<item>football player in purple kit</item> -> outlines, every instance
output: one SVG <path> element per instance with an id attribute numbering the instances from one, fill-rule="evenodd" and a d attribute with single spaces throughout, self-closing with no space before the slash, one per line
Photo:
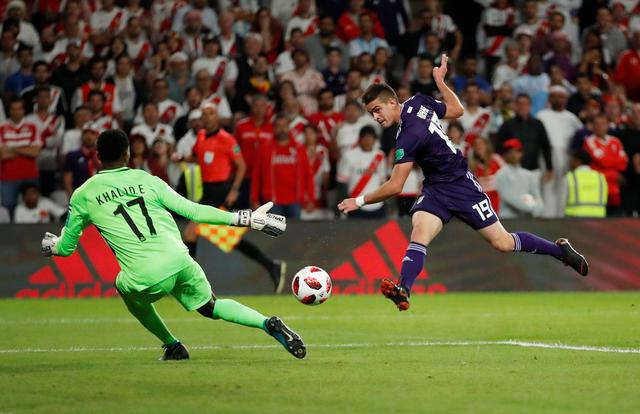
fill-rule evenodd
<path id="1" fill-rule="evenodd" d="M 402 263 L 400 281 L 396 283 L 389 279 L 384 279 L 381 284 L 381 293 L 394 302 L 400 311 L 408 310 L 410 292 L 415 279 L 423 268 L 428 245 L 451 218 L 455 216 L 477 231 L 499 252 L 523 252 L 553 256 L 586 277 L 588 271 L 588 264 L 584 257 L 572 247 L 567 239 L 561 238 L 554 243 L 527 232 L 509 233 L 502 225 L 493 209 L 489 200 L 474 176 L 468 169 L 467 162 L 461 152 L 455 148 L 440 125 L 439 119 L 454 119 L 460 117 L 464 111 L 461 102 L 444 81 L 447 70 L 447 56 L 443 55 L 440 67 L 434 68 L 433 75 L 437 86 L 443 97 L 442 102 L 428 96 L 417 94 L 401 104 L 392 88 L 384 84 L 372 84 L 365 92 L 362 98 L 367 110 L 383 128 L 399 124 L 396 143 L 395 164 L 390 178 L 376 190 L 359 197 L 345 199 L 337 207 L 344 213 L 354 211 L 366 204 L 377 203 L 399 194 L 415 162 L 422 168 L 425 178 L 422 191 L 411 210 L 413 228 L 409 245 Z"/>

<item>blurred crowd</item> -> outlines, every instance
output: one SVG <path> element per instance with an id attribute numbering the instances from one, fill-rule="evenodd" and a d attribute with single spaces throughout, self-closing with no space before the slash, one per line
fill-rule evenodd
<path id="1" fill-rule="evenodd" d="M 582 217 L 635 216 L 640 212 L 640 1 L 636 0 L 446 0 L 90 0 L 11 0 L 0 3 L 0 156 L 0 221 L 47 222 L 63 217 L 72 191 L 102 168 L 96 154 L 97 136 L 105 129 L 122 128 L 131 138 L 130 167 L 148 170 L 194 201 L 206 198 L 230 209 L 248 208 L 273 199 L 277 211 L 291 218 L 320 219 L 338 217 L 333 206 L 343 197 L 364 194 L 384 182 L 392 169 L 396 127 L 382 130 L 358 100 L 370 83 L 386 82 L 395 88 L 401 101 L 417 93 L 440 96 L 431 74 L 444 52 L 449 55 L 448 81 L 464 103 L 465 115 L 444 125 L 452 143 L 468 157 L 469 165 L 501 217 Z M 399 197 L 391 202 L 365 206 L 355 218 L 406 216 L 422 186 L 421 171 L 414 170 Z"/>

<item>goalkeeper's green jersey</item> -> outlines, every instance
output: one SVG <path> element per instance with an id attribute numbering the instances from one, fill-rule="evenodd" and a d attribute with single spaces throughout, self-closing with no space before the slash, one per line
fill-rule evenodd
<path id="1" fill-rule="evenodd" d="M 74 192 L 71 198 L 68 215 L 63 234 L 56 246 L 58 255 L 67 256 L 73 253 L 84 228 L 93 223 L 114 252 L 122 271 L 120 277 L 131 289 L 142 290 L 151 286 L 180 271 L 192 262 L 177 226 L 168 209 L 194 221 L 215 224 L 232 224 L 233 214 L 215 208 L 194 203 L 179 195 L 162 180 L 143 171 L 123 167 L 102 171 L 92 177 Z"/>

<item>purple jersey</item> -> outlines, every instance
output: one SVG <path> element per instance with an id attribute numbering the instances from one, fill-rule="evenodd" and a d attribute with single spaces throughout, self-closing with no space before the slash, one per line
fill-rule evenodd
<path id="1" fill-rule="evenodd" d="M 423 171 L 425 178 L 425 183 L 434 183 L 451 182 L 465 176 L 468 170 L 467 161 L 460 151 L 456 149 L 440 125 L 439 119 L 444 117 L 446 110 L 445 104 L 429 96 L 416 94 L 403 103 L 400 126 L 397 134 L 395 158 L 395 163 L 415 162 Z"/>

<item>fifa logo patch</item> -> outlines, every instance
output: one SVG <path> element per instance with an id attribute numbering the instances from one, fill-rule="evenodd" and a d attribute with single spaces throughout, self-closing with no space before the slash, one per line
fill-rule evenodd
<path id="1" fill-rule="evenodd" d="M 404 157 L 405 153 L 403 148 L 397 148 L 395 154 L 395 161 L 398 161 Z"/>

